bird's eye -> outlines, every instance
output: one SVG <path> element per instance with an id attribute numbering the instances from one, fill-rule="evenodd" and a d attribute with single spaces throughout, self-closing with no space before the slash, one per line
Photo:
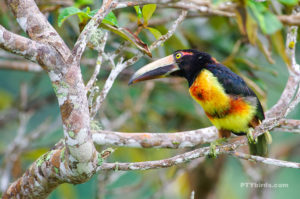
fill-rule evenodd
<path id="1" fill-rule="evenodd" d="M 199 56 L 198 58 L 199 60 L 202 59 L 202 56 Z"/>
<path id="2" fill-rule="evenodd" d="M 177 60 L 178 59 L 182 57 L 182 54 L 181 53 L 177 53 L 175 56 Z"/>

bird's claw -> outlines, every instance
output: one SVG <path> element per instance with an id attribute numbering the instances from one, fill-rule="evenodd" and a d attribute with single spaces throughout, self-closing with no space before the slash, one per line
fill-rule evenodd
<path id="1" fill-rule="evenodd" d="M 257 142 L 257 138 L 255 138 L 253 137 L 253 133 L 254 129 L 252 128 L 251 127 L 247 133 L 248 142 L 252 144 L 256 144 Z"/>
<path id="2" fill-rule="evenodd" d="M 217 150 L 216 152 L 216 147 L 224 143 L 224 141 L 225 143 L 227 139 L 225 138 L 220 138 L 210 143 L 210 147 L 208 157 L 211 158 L 216 158 L 218 154 Z"/>

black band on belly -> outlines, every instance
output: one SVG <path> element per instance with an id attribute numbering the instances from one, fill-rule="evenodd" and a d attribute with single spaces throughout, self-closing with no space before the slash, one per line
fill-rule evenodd
<path id="1" fill-rule="evenodd" d="M 217 111 L 216 111 L 213 113 L 211 113 L 205 112 L 208 117 L 211 118 L 220 118 L 218 119 L 226 117 L 230 112 L 230 108 L 228 109 L 221 112 Z"/>

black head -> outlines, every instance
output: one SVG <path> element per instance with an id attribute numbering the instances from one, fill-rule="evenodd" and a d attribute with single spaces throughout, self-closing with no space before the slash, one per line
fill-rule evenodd
<path id="1" fill-rule="evenodd" d="M 155 61 L 143 67 L 136 72 L 132 77 L 129 83 L 130 84 L 137 82 L 142 81 L 170 76 L 178 76 L 185 77 L 188 81 L 190 85 L 198 74 L 207 64 L 215 62 L 213 58 L 208 54 L 204 52 L 200 52 L 196 50 L 190 49 L 185 50 L 176 50 L 173 54 Z"/>
<path id="2" fill-rule="evenodd" d="M 170 74 L 176 76 L 181 76 L 185 77 L 188 81 L 189 83 L 193 82 L 194 79 L 203 68 L 208 64 L 213 63 L 215 62 L 213 58 L 207 53 L 198 51 L 193 49 L 189 49 L 185 50 L 178 50 L 173 53 L 174 59 L 180 69 Z"/>

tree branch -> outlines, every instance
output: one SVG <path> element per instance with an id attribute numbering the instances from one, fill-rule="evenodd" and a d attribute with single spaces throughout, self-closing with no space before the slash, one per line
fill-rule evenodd
<path id="1" fill-rule="evenodd" d="M 291 162 L 287 161 L 280 160 L 269 158 L 268 158 L 246 154 L 240 152 L 236 152 L 237 151 L 233 152 L 229 152 L 227 153 L 235 157 L 246 160 L 250 161 L 259 162 L 266 164 L 280 167 L 295 168 L 300 169 L 300 163 Z"/>
<path id="2" fill-rule="evenodd" d="M 95 144 L 102 145 L 121 146 L 143 148 L 179 148 L 192 147 L 200 144 L 212 142 L 218 138 L 218 134 L 215 127 L 209 127 L 207 128 L 200 129 L 189 131 L 184 132 L 168 133 L 128 133 L 105 131 L 101 130 L 93 133 L 93 140 Z"/>
<path id="3" fill-rule="evenodd" d="M 114 8 L 117 9 L 133 6 L 139 5 L 152 4 L 156 4 L 161 7 L 173 8 L 178 9 L 185 9 L 191 11 L 197 12 L 198 13 L 198 17 L 205 16 L 211 16 L 213 15 L 227 17 L 236 17 L 236 14 L 234 13 L 234 9 L 236 9 L 237 5 L 236 3 L 228 1 L 218 4 L 217 7 L 214 5 L 209 1 L 189 1 L 185 0 L 181 1 L 175 0 L 147 0 L 145 1 L 124 1 L 114 5 Z M 291 15 L 280 15 L 276 17 L 284 24 L 287 25 L 294 25 L 299 26 L 300 24 L 300 15 L 298 14 L 293 14 Z"/>
<path id="4" fill-rule="evenodd" d="M 196 149 L 173 157 L 161 160 L 151 161 L 140 162 L 130 163 L 104 163 L 97 169 L 100 170 L 145 170 L 163 168 L 169 167 L 188 162 L 197 158 L 206 156 L 208 155 L 210 150 L 209 147 L 204 147 L 202 148 Z M 248 142 L 245 138 L 232 144 L 229 144 L 221 146 L 216 149 L 218 154 L 225 153 L 228 151 L 233 151 L 239 147 L 239 146 L 244 145 Z"/>
<path id="5" fill-rule="evenodd" d="M 89 37 L 98 27 L 101 23 L 105 16 L 111 11 L 112 1 L 113 0 L 104 0 L 102 6 L 97 13 L 89 22 L 85 27 L 79 36 L 77 41 L 76 42 L 72 51 L 72 56 L 70 57 L 74 57 L 73 63 L 78 63 L 78 66 L 80 61 L 80 60 L 86 46 L 89 39 Z"/>
<path id="6" fill-rule="evenodd" d="M 212 142 L 218 139 L 218 133 L 216 127 L 208 127 L 204 128 L 190 131 L 171 133 L 130 133 L 107 131 L 101 130 L 97 131 L 93 131 L 93 140 L 95 144 L 100 145 L 104 145 L 124 147 L 149 148 L 172 148 L 174 149 L 179 148 L 194 147 L 198 145 Z M 279 125 L 275 128 L 271 131 L 299 132 L 300 124 L 300 120 L 281 119 Z"/>
<path id="7" fill-rule="evenodd" d="M 145 170 L 163 168 L 169 167 L 188 162 L 197 158 L 207 156 L 210 152 L 209 147 L 204 147 L 169 158 L 161 160 L 130 163 L 103 163 L 97 170 L 116 170 L 114 171 L 123 170 L 125 171 L 130 170 Z M 234 151 L 239 147 L 247 143 L 247 138 L 242 139 L 230 144 L 223 145 L 217 148 L 217 154 L 228 154 L 233 156 L 239 158 L 252 161 L 259 162 L 266 164 L 271 165 L 282 167 L 295 168 L 300 169 L 300 163 L 291 162 L 280 160 L 270 158 L 266 158 L 258 156 L 254 156 L 249 154 L 246 154 L 239 152 Z"/>
<path id="8" fill-rule="evenodd" d="M 119 74 L 121 72 L 127 67 L 133 64 L 139 60 L 142 56 L 142 55 L 139 51 L 138 55 L 135 56 L 123 62 L 123 58 L 121 58 L 118 64 L 112 70 L 109 76 L 106 81 L 104 86 L 101 92 L 97 98 L 91 114 L 93 119 L 94 118 L 104 101 L 115 80 Z M 180 15 L 176 21 L 173 24 L 169 30 L 166 34 L 162 36 L 149 47 L 150 51 L 154 50 L 156 48 L 172 36 L 174 33 L 179 24 L 184 20 L 187 14 L 187 11 L 182 11 Z"/>
<path id="9" fill-rule="evenodd" d="M 63 62 L 61 59 L 61 57 L 52 47 L 36 41 L 14 34 L 7 30 L 2 26 L 0 24 L 0 47 L 10 52 L 15 54 L 20 55 L 34 62 L 36 62 L 40 64 L 44 69 L 48 70 L 48 68 L 54 68 L 58 65 Z"/>
<path id="10" fill-rule="evenodd" d="M 38 64 L 30 62 L 31 61 L 20 61 L 4 60 L 0 60 L 0 69 L 21 70 L 20 71 L 38 72 L 44 71 L 43 70 Z"/>
<path id="11" fill-rule="evenodd" d="M 300 77 L 293 72 L 297 70 L 290 70 L 290 76 L 288 80 L 287 84 L 280 98 L 276 104 L 266 113 L 267 117 L 260 125 L 255 128 L 255 132 L 254 137 L 261 135 L 279 125 L 283 118 L 290 112 L 289 106 L 292 102 L 294 108 L 299 102 L 300 95 L 299 86 Z M 166 159 L 162 160 L 133 163 L 106 163 L 102 165 L 99 169 L 103 169 L 132 170 L 143 170 L 148 169 L 168 167 L 189 161 L 196 158 L 201 157 L 208 155 L 209 151 L 209 147 L 206 147 L 198 149 Z M 247 143 L 247 138 L 243 138 L 240 140 L 234 141 L 233 143 L 220 146 L 216 148 L 217 153 L 228 153 L 232 154 L 238 147 Z M 255 159 L 258 161 L 269 164 L 276 162 L 276 164 L 282 166 L 286 166 L 294 168 L 299 168 L 299 164 L 295 163 L 290 163 L 282 161 L 275 161 L 272 159 L 264 159 L 260 157 L 258 158 L 251 156 L 249 157 Z M 288 37 L 297 37 L 297 31 L 290 33 L 294 29 L 289 29 L 287 41 L 293 40 Z M 290 60 L 294 60 L 295 53 L 289 53 Z M 299 66 L 295 63 L 290 66 L 294 68 Z M 296 122 L 292 121 L 291 124 L 300 125 Z M 240 155 L 240 159 L 245 156 Z M 296 87 L 299 90 L 295 90 Z"/>
<path id="12" fill-rule="evenodd" d="M 104 50 L 108 36 L 107 32 L 106 32 L 102 39 L 100 43 L 102 44 L 99 47 L 98 51 L 98 55 L 97 59 L 96 64 L 93 75 L 91 77 L 86 86 L 86 90 L 89 91 L 92 87 L 96 80 L 98 73 L 99 75 L 101 65 L 102 63 L 102 61 Z"/>
<path id="13" fill-rule="evenodd" d="M 283 23 L 287 25 L 292 25 L 299 26 L 300 24 L 300 14 L 295 14 L 297 15 L 282 15 L 278 16 L 278 19 Z"/>
<path id="14" fill-rule="evenodd" d="M 50 45 L 58 51 L 62 58 L 68 58 L 71 54 L 70 50 L 56 31 L 47 20 L 45 16 L 41 13 L 34 0 L 6 0 L 7 3 L 11 10 L 12 10 L 15 17 L 20 26 L 29 36 L 32 39 L 39 42 Z"/>

